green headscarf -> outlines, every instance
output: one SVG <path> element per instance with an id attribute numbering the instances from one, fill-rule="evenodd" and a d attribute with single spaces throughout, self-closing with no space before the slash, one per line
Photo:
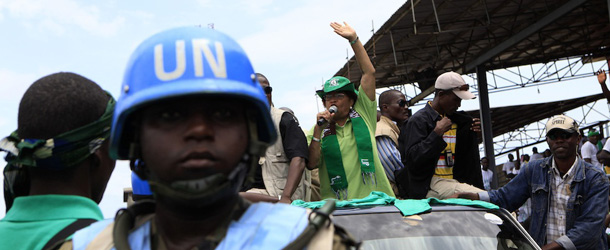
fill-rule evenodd
<path id="1" fill-rule="evenodd" d="M 84 160 L 97 150 L 106 139 L 109 138 L 112 119 L 115 104 L 115 100 L 110 96 L 107 106 L 103 114 L 98 120 L 76 129 L 64 133 L 49 139 L 38 139 L 20 138 L 16 131 L 9 136 L 0 141 L 0 150 L 8 152 L 6 159 L 9 165 L 19 165 L 33 167 L 40 167 L 59 170 L 74 166 Z"/>
<path id="2" fill-rule="evenodd" d="M 67 169 L 76 165 L 86 159 L 97 150 L 110 135 L 110 131 L 115 104 L 115 99 L 108 93 L 109 99 L 105 111 L 99 119 L 82 127 L 69 131 L 49 139 L 36 139 L 20 138 L 16 131 L 0 141 L 0 151 L 8 152 L 5 158 L 7 164 L 3 171 L 4 177 L 4 190 L 7 209 L 12 205 L 12 200 L 18 196 L 27 195 L 29 183 L 26 167 L 33 167 L 57 170 Z"/>

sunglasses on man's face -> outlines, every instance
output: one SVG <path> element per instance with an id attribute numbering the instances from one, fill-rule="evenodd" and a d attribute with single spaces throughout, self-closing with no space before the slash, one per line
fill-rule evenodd
<path id="1" fill-rule="evenodd" d="M 456 89 L 457 89 L 461 91 L 468 91 L 469 89 L 469 85 L 467 84 L 465 84 L 458 87 L 453 88 Z"/>
<path id="2" fill-rule="evenodd" d="M 271 94 L 272 92 L 272 87 L 270 86 L 267 86 L 263 87 L 265 93 L 267 94 Z"/>
<path id="3" fill-rule="evenodd" d="M 576 134 L 575 132 L 569 133 L 571 132 L 560 131 L 556 131 L 552 133 L 547 135 L 548 138 L 552 140 L 556 140 L 561 138 L 562 139 L 568 139 L 575 135 Z"/>
<path id="4" fill-rule="evenodd" d="M 403 107 L 408 106 L 408 101 L 404 100 L 405 99 L 401 99 L 396 103 L 400 106 L 398 107 L 405 108 Z"/>

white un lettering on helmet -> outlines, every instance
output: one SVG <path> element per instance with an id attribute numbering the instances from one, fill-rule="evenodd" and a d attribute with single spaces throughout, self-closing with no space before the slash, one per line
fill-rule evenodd
<path id="1" fill-rule="evenodd" d="M 204 58 L 209 67 L 216 78 L 227 78 L 227 72 L 224 48 L 221 42 L 215 42 L 214 45 L 216 52 L 216 57 L 212 52 L 208 39 L 191 39 L 192 48 L 194 75 L 197 77 L 202 77 L 205 75 L 204 68 Z M 157 44 L 154 48 L 154 65 L 156 77 L 160 80 L 165 81 L 173 80 L 179 78 L 184 74 L 187 67 L 186 56 L 186 48 L 184 40 L 177 40 L 175 43 L 175 54 L 176 68 L 169 72 L 165 70 L 163 54 L 163 44 Z"/>

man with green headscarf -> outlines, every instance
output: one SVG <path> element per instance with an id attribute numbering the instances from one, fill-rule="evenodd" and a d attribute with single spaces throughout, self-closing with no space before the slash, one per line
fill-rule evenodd
<path id="1" fill-rule="evenodd" d="M 596 156 L 599 150 L 598 146 L 597 145 L 599 141 L 599 139 L 600 133 L 597 131 L 592 129 L 588 132 L 587 137 L 587 141 L 582 145 L 581 152 L 582 158 L 587 162 L 597 167 L 602 168 L 602 164 L 598 161 L 597 156 Z"/>
<path id="2" fill-rule="evenodd" d="M 323 102 L 326 110 L 317 114 L 316 120 L 320 122 L 308 133 L 311 140 L 309 148 L 310 161 L 308 167 L 311 169 L 320 167 L 321 199 L 329 198 L 346 199 L 363 198 L 367 196 L 373 191 L 381 191 L 391 196 L 395 196 L 378 157 L 375 139 L 375 134 L 377 118 L 375 88 L 375 70 L 367 54 L 354 29 L 344 22 L 344 26 L 334 21 L 331 26 L 337 34 L 348 40 L 355 54 L 356 59 L 362 71 L 359 90 L 355 90 L 354 84 L 344 77 L 336 76 L 326 81 L 322 90 L 317 91 Z"/>
<path id="3" fill-rule="evenodd" d="M 43 77 L 32 84 L 21 99 L 18 116 L 18 129 L 0 142 L 0 150 L 8 153 L 6 159 L 8 163 L 4 170 L 4 190 L 8 213 L 0 222 L 0 249 L 46 249 L 63 240 L 77 230 L 103 218 L 101 211 L 97 205 L 101 199 L 115 164 L 109 157 L 107 140 L 109 136 L 115 101 L 110 95 L 89 79 L 76 74 L 62 72 Z"/>

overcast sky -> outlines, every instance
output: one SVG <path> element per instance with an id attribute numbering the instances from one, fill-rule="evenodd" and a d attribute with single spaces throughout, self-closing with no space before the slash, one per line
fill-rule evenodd
<path id="1" fill-rule="evenodd" d="M 276 1 L 272 0 L 250 1 L 243 0 L 229 1 L 196 0 L 170 1 L 94 1 L 56 0 L 52 1 L 36 0 L 0 0 L 0 29 L 2 33 L 0 44 L 0 136 L 6 136 L 17 127 L 17 111 L 20 98 L 31 83 L 46 75 L 61 71 L 78 73 L 93 80 L 118 98 L 124 68 L 131 53 L 141 41 L 160 31 L 179 26 L 200 26 L 205 28 L 210 25 L 236 39 L 249 55 L 256 71 L 265 74 L 273 87 L 273 101 L 277 107 L 287 106 L 293 109 L 304 128 L 308 129 L 313 126 L 318 108 L 314 92 L 344 64 L 347 56 L 354 56 L 346 40 L 335 34 L 329 26 L 330 21 L 346 21 L 355 28 L 363 44 L 371 37 L 373 28 L 377 29 L 405 2 L 398 0 L 370 1 L 356 0 L 340 0 Z M 540 86 L 540 93 L 531 88 L 517 95 L 491 95 L 491 107 L 564 99 L 598 93 L 600 88 L 592 76 L 561 87 L 559 92 L 556 86 Z M 122 207 L 123 187 L 130 187 L 128 163 L 118 162 L 101 205 L 105 218 L 113 217 L 117 209 Z M 478 101 L 465 101 L 462 107 L 466 109 L 478 109 Z M 0 202 L 0 218 L 4 215 L 4 202 Z"/>

